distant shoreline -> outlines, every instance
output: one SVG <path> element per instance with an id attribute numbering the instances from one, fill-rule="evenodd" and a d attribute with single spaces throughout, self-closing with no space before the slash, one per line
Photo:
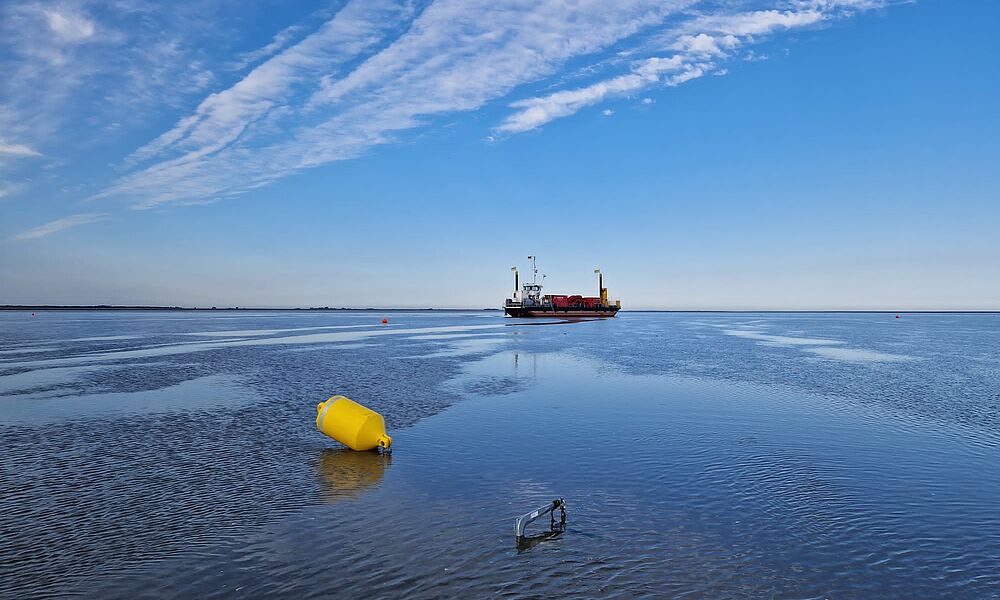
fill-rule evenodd
<path id="1" fill-rule="evenodd" d="M 271 311 L 356 312 L 360 311 L 367 312 L 377 311 L 388 312 L 404 312 L 424 311 L 447 312 L 491 311 L 501 312 L 501 308 L 470 308 L 466 309 L 446 308 L 381 308 L 369 307 L 361 308 L 339 307 L 310 307 L 276 308 L 254 307 L 191 307 L 169 306 L 129 306 L 107 305 L 0 305 L 0 310 L 15 311 L 158 311 L 207 311 L 211 312 L 228 311 Z"/>
<path id="2" fill-rule="evenodd" d="M 97 305 L 0 305 L 0 311 L 155 311 L 212 312 L 229 311 L 274 312 L 502 312 L 501 308 L 384 308 L 366 307 L 362 308 L 342 307 L 314 307 L 276 308 L 254 307 L 208 307 Z M 912 310 L 842 309 L 821 310 L 813 309 L 802 310 L 784 309 L 693 309 L 631 310 L 623 309 L 621 313 L 775 313 L 798 314 L 834 313 L 847 314 L 1000 314 L 1000 310 Z"/>

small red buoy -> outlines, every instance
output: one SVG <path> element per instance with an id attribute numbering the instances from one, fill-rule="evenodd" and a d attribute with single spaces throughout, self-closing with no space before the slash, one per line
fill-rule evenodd
<path id="1" fill-rule="evenodd" d="M 388 324 L 388 320 L 387 318 L 383 318 L 381 322 L 383 324 Z"/>
<path id="2" fill-rule="evenodd" d="M 898 315 L 895 316 L 896 319 L 900 319 L 900 316 Z"/>

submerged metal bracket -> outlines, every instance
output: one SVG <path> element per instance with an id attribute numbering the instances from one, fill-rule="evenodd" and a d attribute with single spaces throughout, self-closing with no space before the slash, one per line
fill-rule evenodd
<path id="1" fill-rule="evenodd" d="M 521 516 L 516 519 L 515 526 L 516 542 L 520 548 L 528 540 L 524 535 L 525 527 L 530 523 L 546 514 L 550 515 L 550 531 L 542 536 L 546 538 L 551 537 L 564 531 L 566 526 L 566 506 L 563 498 L 559 498 L 546 505 Z M 560 521 L 556 523 L 555 513 L 556 509 L 560 511 Z"/>

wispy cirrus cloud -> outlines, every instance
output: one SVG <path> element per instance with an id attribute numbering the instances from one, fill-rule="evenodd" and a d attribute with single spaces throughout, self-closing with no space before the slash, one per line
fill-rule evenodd
<path id="1" fill-rule="evenodd" d="M 213 0 L 195 0 L 185 3 L 162 4 L 137 0 L 28 0 L 21 2 L 0 3 L 0 103 L 0 134 L 51 156 L 67 156 L 72 150 L 101 141 L 98 130 L 112 123 L 129 126 L 142 125 L 150 115 L 176 107 L 177 102 L 189 94 L 200 93 L 215 79 L 200 46 L 207 39 L 225 39 L 209 20 L 194 18 L 208 12 Z M 58 153 L 47 152 L 48 143 L 60 148 Z"/>
<path id="2" fill-rule="evenodd" d="M 181 156 L 157 167 L 164 168 L 196 160 L 231 145 L 253 125 L 259 123 L 271 113 L 289 106 L 299 86 L 318 80 L 335 72 L 346 62 L 383 40 L 386 34 L 407 15 L 408 7 L 394 2 L 373 0 L 350 4 L 315 32 L 288 50 L 280 53 L 256 68 L 230 88 L 211 95 L 201 102 L 194 113 L 184 118 L 174 127 L 134 153 L 129 160 L 139 162 L 175 149 L 181 152 Z M 273 44 L 285 42 L 281 40 L 262 48 L 263 53 L 271 53 Z"/>
<path id="3" fill-rule="evenodd" d="M 510 102 L 513 112 L 495 127 L 494 134 L 513 134 L 528 131 L 597 103 L 657 86 L 675 86 L 710 73 L 725 73 L 719 66 L 736 57 L 739 50 L 777 33 L 815 25 L 883 4 L 880 0 L 793 0 L 713 2 L 694 0 L 623 0 L 618 2 L 545 0 L 512 2 L 439 0 L 422 6 L 386 1 L 351 2 L 315 31 L 290 44 L 304 33 L 299 28 L 284 29 L 251 58 L 272 56 L 232 86 L 206 97 L 192 113 L 129 158 L 130 171 L 94 198 L 129 198 L 136 208 L 226 198 L 317 165 L 358 157 L 372 148 L 398 139 L 399 132 L 429 124 L 437 116 L 476 110 L 525 86 L 561 74 L 569 62 L 615 48 L 611 56 L 597 61 L 597 71 L 627 70 L 592 83 Z"/>
<path id="4" fill-rule="evenodd" d="M 302 35 L 306 28 L 301 25 L 292 25 L 283 29 L 273 36 L 272 41 L 263 47 L 239 55 L 232 66 L 233 70 L 240 70 L 273 56 L 291 44 L 293 40 Z"/>
<path id="5" fill-rule="evenodd" d="M 18 192 L 23 186 L 23 184 L 7 183 L 9 182 L 0 181 L 0 201 Z"/>
<path id="6" fill-rule="evenodd" d="M 23 140 L 36 147 L 51 137 L 65 122 L 69 98 L 100 70 L 91 57 L 116 37 L 114 31 L 100 26 L 88 16 L 82 4 L 69 1 L 61 4 L 31 1 L 0 6 L 0 66 L 6 75 L 0 78 L 0 130 L 9 136 Z"/>
<path id="7" fill-rule="evenodd" d="M 51 221 L 37 227 L 22 232 L 11 237 L 11 239 L 17 241 L 22 241 L 35 239 L 43 237 L 65 230 L 82 225 L 106 219 L 110 216 L 105 213 L 82 213 L 72 215 Z"/>
<path id="8" fill-rule="evenodd" d="M 516 110 L 496 128 L 499 133 L 521 133 L 535 129 L 554 120 L 574 114 L 584 108 L 611 98 L 629 95 L 657 86 L 676 86 L 713 72 L 721 73 L 720 66 L 740 48 L 756 43 L 775 33 L 816 25 L 822 22 L 851 15 L 857 10 L 869 9 L 883 4 L 875 0 L 800 0 L 787 3 L 787 8 L 702 14 L 678 22 L 653 36 L 644 46 L 665 53 L 632 61 L 629 72 L 595 82 L 588 85 L 512 102 L 510 106 Z"/>
<path id="9" fill-rule="evenodd" d="M 95 23 L 90 19 L 69 9 L 58 10 L 54 9 L 42 9 L 50 29 L 62 41 L 74 43 L 83 41 L 94 36 L 96 28 Z"/>
<path id="10" fill-rule="evenodd" d="M 41 156 L 41 153 L 24 144 L 18 144 L 5 142 L 4 140 L 0 139 L 0 156 L 19 157 L 36 157 Z"/>
<path id="11" fill-rule="evenodd" d="M 356 157 L 373 146 L 391 141 L 394 133 L 420 126 L 436 115 L 474 110 L 524 84 L 555 74 L 567 60 L 596 52 L 659 23 L 692 4 L 695 0 L 625 0 L 614 3 L 592 0 L 570 3 L 557 0 L 517 2 L 439 0 L 416 12 L 406 3 L 352 2 L 316 32 L 260 65 L 233 87 L 211 96 L 167 133 L 137 152 L 132 159 L 152 163 L 124 177 L 96 197 L 136 197 L 140 207 L 238 194 L 315 165 Z M 347 60 L 359 61 L 351 70 L 341 69 Z M 381 35 L 398 34 L 377 47 Z M 317 87 L 307 87 L 322 72 Z"/>
<path id="12" fill-rule="evenodd" d="M 88 193 L 90 201 L 121 200 L 136 208 L 207 202 L 232 197 L 318 165 L 359 157 L 379 145 L 401 140 L 405 131 L 434 124 L 434 120 L 501 104 L 512 110 L 482 136 L 489 140 L 528 131 L 603 101 L 681 84 L 708 74 L 724 75 L 726 65 L 754 55 L 751 46 L 778 34 L 837 20 L 893 0 L 370 0 L 351 0 L 301 16 L 297 22 L 273 24 L 275 32 L 257 46 L 235 46 L 220 32 L 233 30 L 232 22 L 206 24 L 201 17 L 236 0 L 191 0 L 166 7 L 140 0 L 116 0 L 109 5 L 92 0 L 30 1 L 0 8 L 1 28 L 16 76 L 0 83 L 0 130 L 19 143 L 7 145 L 9 156 L 50 155 L 45 141 L 102 123 L 119 136 L 142 114 L 173 114 L 172 125 L 150 136 L 123 159 L 111 181 Z M 86 119 L 66 108 L 83 109 Z"/>

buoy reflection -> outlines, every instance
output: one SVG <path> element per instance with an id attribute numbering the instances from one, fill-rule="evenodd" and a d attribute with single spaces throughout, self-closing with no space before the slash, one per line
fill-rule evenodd
<path id="1" fill-rule="evenodd" d="M 376 487 L 382 480 L 391 462 L 391 454 L 377 451 L 355 451 L 345 448 L 322 450 L 317 461 L 317 470 L 320 477 L 321 489 L 321 500 L 326 503 L 334 503 L 348 499 L 357 499 L 368 489 Z"/>

